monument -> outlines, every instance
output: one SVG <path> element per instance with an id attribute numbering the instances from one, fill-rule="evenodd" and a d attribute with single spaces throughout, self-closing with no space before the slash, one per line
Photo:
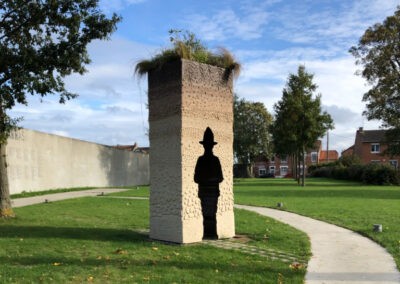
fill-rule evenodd
<path id="1" fill-rule="evenodd" d="M 233 112 L 232 75 L 226 69 L 182 59 L 164 64 L 161 68 L 149 71 L 148 80 L 150 159 L 150 238 L 177 243 L 190 243 L 202 241 L 203 237 L 220 238 L 227 238 L 235 236 L 233 205 Z M 208 166 L 202 167 L 201 174 L 195 175 L 196 165 L 203 155 L 219 163 L 212 169 Z M 213 176 L 216 180 L 211 181 L 203 178 Z M 212 173 L 206 173 L 210 168 Z"/>

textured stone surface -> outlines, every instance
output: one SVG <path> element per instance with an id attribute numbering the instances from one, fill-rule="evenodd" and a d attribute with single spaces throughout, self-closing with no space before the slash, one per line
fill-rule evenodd
<path id="1" fill-rule="evenodd" d="M 150 238 L 181 243 L 187 243 L 201 241 L 203 234 L 202 215 L 200 201 L 198 197 L 198 186 L 194 181 L 194 170 L 198 157 L 203 155 L 204 149 L 198 142 L 202 140 L 205 128 L 210 127 L 218 144 L 214 148 L 214 153 L 220 160 L 224 177 L 224 181 L 220 185 L 220 194 L 217 215 L 217 232 L 220 238 L 232 237 L 235 233 L 234 228 L 232 179 L 233 157 L 233 112 L 232 77 L 226 78 L 225 70 L 217 67 L 185 60 L 166 64 L 163 69 L 150 72 L 149 77 L 149 110 L 151 155 L 150 156 L 151 182 L 150 203 Z"/>
<path id="2" fill-rule="evenodd" d="M 23 191 L 36 191 L 48 189 L 93 186 L 97 187 L 120 186 L 149 184 L 149 155 L 121 150 L 111 147 L 83 141 L 25 129 L 13 132 L 8 140 L 7 151 L 8 174 L 11 194 L 19 193 Z"/>

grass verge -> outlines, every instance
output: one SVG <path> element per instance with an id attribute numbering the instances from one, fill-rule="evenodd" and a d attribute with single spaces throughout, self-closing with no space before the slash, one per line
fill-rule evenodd
<path id="1" fill-rule="evenodd" d="M 279 283 L 303 283 L 305 273 L 305 269 L 293 270 L 287 263 L 277 260 L 271 260 L 255 255 L 251 255 L 236 251 L 220 249 L 205 244 L 185 245 L 169 245 L 149 240 L 143 229 L 148 229 L 149 209 L 147 200 L 118 199 L 95 197 L 87 197 L 18 208 L 14 209 L 18 218 L 0 220 L 0 283 L 171 283 L 204 283 L 205 278 L 214 283 Z M 255 245 L 269 247 L 289 252 L 301 258 L 308 257 L 309 245 L 307 237 L 303 234 L 288 226 L 249 212 L 235 211 L 238 233 L 247 234 Z"/>
<path id="2" fill-rule="evenodd" d="M 54 189 L 39 191 L 24 191 L 20 193 L 16 194 L 12 194 L 10 195 L 11 199 L 23 198 L 28 197 L 39 196 L 49 194 L 59 193 L 68 192 L 80 191 L 87 190 L 95 189 L 97 187 L 80 187 L 76 188 L 68 188 Z"/>
<path id="3" fill-rule="evenodd" d="M 282 202 L 285 210 L 297 213 L 348 228 L 370 238 L 385 247 L 394 258 L 400 271 L 400 186 L 368 186 L 353 182 L 340 181 L 318 178 L 308 180 L 305 188 L 300 187 L 293 181 L 289 179 L 243 179 L 235 180 L 234 192 L 236 203 L 243 204 L 276 208 L 278 202 Z M 372 230 L 373 224 L 383 224 L 383 233 L 377 233 Z"/>

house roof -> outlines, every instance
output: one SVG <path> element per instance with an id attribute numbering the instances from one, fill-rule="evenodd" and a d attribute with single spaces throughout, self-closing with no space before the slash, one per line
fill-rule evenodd
<path id="1" fill-rule="evenodd" d="M 329 160 L 337 160 L 339 156 L 337 151 L 335 150 L 331 150 L 327 151 L 323 150 L 320 153 L 320 160 L 327 160 L 328 156 L 328 152 L 329 154 Z"/>
<path id="2" fill-rule="evenodd" d="M 133 145 L 119 145 L 113 146 L 116 148 L 122 150 L 134 151 L 137 147 L 137 145 L 135 144 Z"/>
<path id="3" fill-rule="evenodd" d="M 122 150 L 131 151 L 141 153 L 145 153 L 145 154 L 149 153 L 150 149 L 149 147 L 138 147 L 137 143 L 133 144 L 135 145 L 117 145 L 112 147 Z"/>
<path id="4" fill-rule="evenodd" d="M 357 137 L 362 143 L 375 142 L 381 142 L 385 141 L 385 136 L 386 130 L 363 130 L 362 128 L 357 131 Z"/>
<path id="5" fill-rule="evenodd" d="M 342 156 L 343 154 L 344 153 L 350 151 L 354 151 L 354 149 L 355 145 L 353 145 L 348 148 L 342 151 Z"/>

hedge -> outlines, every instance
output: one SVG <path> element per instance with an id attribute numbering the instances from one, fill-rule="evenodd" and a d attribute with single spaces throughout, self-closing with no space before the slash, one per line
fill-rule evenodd
<path id="1" fill-rule="evenodd" d="M 365 184 L 384 185 L 400 185 L 400 179 L 399 172 L 395 169 L 389 165 L 377 164 L 372 163 L 367 165 L 363 165 L 357 164 L 353 165 L 345 166 L 339 163 L 335 163 L 331 164 L 315 166 L 309 166 L 309 172 L 310 176 L 317 177 L 324 177 L 337 179 L 346 180 L 360 181 Z"/>

